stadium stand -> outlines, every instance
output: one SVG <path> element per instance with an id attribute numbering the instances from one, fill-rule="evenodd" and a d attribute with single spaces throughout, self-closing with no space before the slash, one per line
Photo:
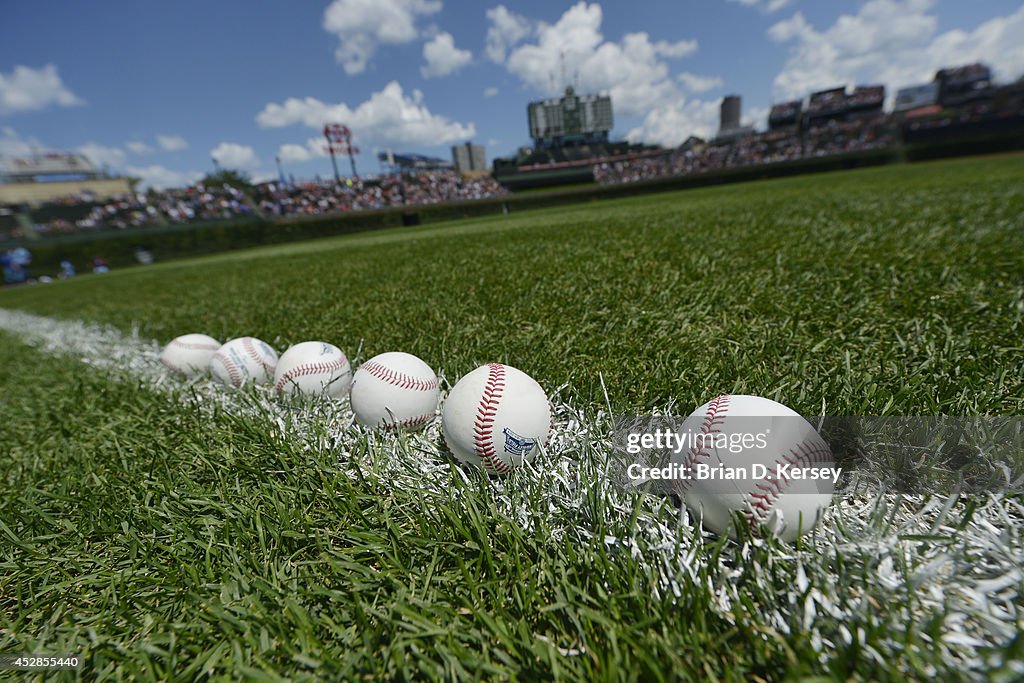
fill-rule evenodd
<path id="1" fill-rule="evenodd" d="M 452 170 L 442 172 L 397 175 L 366 179 L 350 179 L 341 185 L 330 183 L 308 183 L 294 186 L 278 183 L 270 183 L 258 186 L 255 196 L 261 210 L 268 216 L 318 215 L 331 212 L 376 209 L 398 206 L 416 206 L 503 196 L 508 192 L 490 177 L 466 178 Z"/>
<path id="2" fill-rule="evenodd" d="M 768 123 L 771 131 L 794 128 L 799 125 L 802 113 L 803 104 L 802 100 L 794 100 L 773 105 L 770 111 Z"/>
<path id="3" fill-rule="evenodd" d="M 843 86 L 811 93 L 805 108 L 801 99 L 773 105 L 768 116 L 768 131 L 725 144 L 714 144 L 699 150 L 685 145 L 658 155 L 596 163 L 593 177 L 602 186 L 664 177 L 700 174 L 741 167 L 844 155 L 908 145 L 936 145 L 947 151 L 959 146 L 963 153 L 1000 150 L 1010 138 L 1019 140 L 1024 124 L 1024 79 L 1001 87 L 993 87 L 989 67 L 979 64 L 940 70 L 933 83 L 901 89 L 896 96 L 893 113 L 884 113 L 885 85 L 861 85 L 848 94 Z M 914 158 L 927 158 L 927 154 L 916 154 Z"/>
<path id="4" fill-rule="evenodd" d="M 809 99 L 806 114 L 806 120 L 809 125 L 824 119 L 839 117 L 845 114 L 848 107 L 845 86 L 821 91 L 812 94 Z"/>
<path id="5" fill-rule="evenodd" d="M 68 195 L 88 194 L 95 196 L 108 197 L 130 191 L 130 186 L 126 178 L 110 176 L 99 170 L 84 156 L 78 153 L 47 151 L 27 158 L 7 157 L 0 159 L 0 205 L 47 203 Z"/>
<path id="6" fill-rule="evenodd" d="M 847 98 L 847 117 L 856 117 L 860 116 L 875 117 L 882 114 L 886 94 L 885 85 L 875 85 L 871 86 L 857 86 Z"/>
<path id="7" fill-rule="evenodd" d="M 958 140 L 965 151 L 997 151 L 1008 136 L 1019 141 L 1024 124 L 1024 79 L 1002 86 L 993 86 L 990 69 L 982 64 L 940 70 L 932 83 L 899 89 L 892 113 L 883 112 L 886 91 L 883 85 L 858 85 L 849 94 L 843 86 L 815 92 L 807 99 L 777 103 L 770 109 L 767 132 L 709 143 L 692 136 L 676 149 L 605 140 L 610 117 L 594 131 L 574 137 L 571 144 L 552 145 L 544 138 L 510 158 L 494 160 L 494 176 L 465 177 L 451 170 L 397 173 L 383 176 L 298 184 L 275 182 L 259 184 L 249 196 L 233 188 L 196 186 L 148 193 L 125 193 L 109 199 L 88 189 L 32 207 L 22 204 L 0 205 L 0 243 L 82 231 L 122 229 L 251 218 L 279 218 L 398 207 L 413 207 L 506 196 L 519 178 L 541 178 L 528 186 L 595 181 L 600 185 L 620 184 L 673 176 L 714 173 L 722 170 L 852 154 L 864 151 L 938 144 L 947 147 Z M 53 158 L 46 164 L 70 164 L 67 158 Z M 970 147 L 978 139 L 987 140 L 987 147 Z M 38 174 L 45 165 L 23 169 Z M 551 109 L 556 101 L 541 103 Z"/>
<path id="8" fill-rule="evenodd" d="M 992 99 L 992 75 L 989 67 L 979 63 L 975 63 L 959 67 L 939 70 L 934 79 L 939 85 L 938 100 L 945 107 L 954 107 L 981 100 Z"/>
<path id="9" fill-rule="evenodd" d="M 806 131 L 801 132 L 792 127 L 774 130 L 739 139 L 729 144 L 713 144 L 702 148 L 693 146 L 666 151 L 659 155 L 638 159 L 627 159 L 595 165 L 594 173 L 596 181 L 602 185 L 631 182 L 662 177 L 706 173 L 733 168 L 798 160 L 881 148 L 891 145 L 895 134 L 884 117 L 879 116 L 869 119 L 854 119 L 847 121 L 836 119 L 821 119 Z"/>
<path id="10" fill-rule="evenodd" d="M 90 195 L 69 196 L 29 209 L 33 231 L 31 235 L 10 215 L 0 215 L 0 242 L 86 231 L 137 228 L 198 222 L 213 222 L 251 218 L 256 216 L 277 217 L 300 215 L 319 215 L 336 211 L 353 211 L 400 206 L 416 206 L 503 196 L 508 192 L 490 177 L 470 179 L 450 170 L 431 173 L 408 174 L 362 179 L 352 179 L 341 185 L 328 181 L 301 184 L 267 183 L 256 186 L 251 200 L 240 191 L 229 186 L 216 188 L 199 185 L 186 188 L 144 193 L 131 193 L 102 202 Z"/>

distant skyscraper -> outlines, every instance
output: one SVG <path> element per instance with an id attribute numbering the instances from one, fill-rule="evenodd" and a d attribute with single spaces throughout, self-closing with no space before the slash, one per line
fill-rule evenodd
<path id="1" fill-rule="evenodd" d="M 460 145 L 456 145 L 451 148 L 453 162 L 457 171 L 463 173 L 487 170 L 486 150 L 483 146 L 467 142 Z"/>
<path id="2" fill-rule="evenodd" d="M 724 98 L 721 105 L 720 114 L 720 131 L 729 131 L 740 127 L 741 113 L 741 97 L 737 95 L 729 95 Z"/>

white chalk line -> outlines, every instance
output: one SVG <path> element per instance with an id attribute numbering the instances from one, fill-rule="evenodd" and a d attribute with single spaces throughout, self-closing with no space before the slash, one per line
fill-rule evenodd
<path id="1" fill-rule="evenodd" d="M 567 543 L 604 543 L 657 570 L 658 582 L 652 589 L 655 598 L 681 596 L 685 583 L 708 580 L 718 614 L 730 622 L 753 616 L 736 614 L 753 581 L 761 596 L 761 623 L 784 636 L 796 631 L 808 634 L 823 663 L 854 642 L 885 667 L 905 648 L 898 640 L 867 643 L 864 629 L 845 626 L 871 618 L 888 621 L 895 630 L 928 614 L 945 614 L 942 638 L 926 647 L 941 650 L 943 660 L 976 678 L 995 663 L 983 660 L 980 649 L 1008 644 L 1024 623 L 1020 591 L 1022 586 L 1024 509 L 1019 499 L 995 494 L 983 495 L 966 526 L 961 519 L 967 502 L 955 498 L 879 495 L 861 487 L 841 493 L 805 548 L 774 550 L 774 561 L 786 563 L 794 582 L 778 585 L 777 568 L 741 561 L 767 541 L 754 539 L 723 554 L 715 567 L 708 567 L 701 545 L 714 539 L 695 531 L 687 514 L 650 495 L 642 504 L 635 529 L 629 536 L 596 538 L 586 527 L 571 522 L 595 492 L 607 502 L 607 515 L 628 520 L 636 500 L 600 474 L 612 449 L 613 417 L 603 410 L 581 409 L 558 399 L 567 389 L 555 391 L 556 430 L 543 456 L 512 476 L 489 480 L 499 509 L 529 532 L 544 514 L 547 525 Z M 170 374 L 159 361 L 159 343 L 139 336 L 137 327 L 128 334 L 108 325 L 57 319 L 0 308 L 0 328 L 42 353 L 74 359 L 96 370 L 141 379 L 151 388 L 213 414 L 212 407 L 251 412 L 274 425 L 279 435 L 319 454 L 336 454 L 340 473 L 354 476 L 357 468 L 388 486 L 421 490 L 425 497 L 456 504 L 463 493 L 449 485 L 451 468 L 440 448 L 438 419 L 421 433 L 406 435 L 369 431 L 354 424 L 347 402 L 327 401 L 299 406 L 282 404 L 268 387 L 236 392 L 207 379 L 187 381 Z M 840 557 L 845 565 L 863 568 L 859 574 L 836 573 Z M 547 511 L 529 503 L 547 500 Z M 478 474 L 456 469 L 465 480 Z M 942 542 L 915 540 L 922 537 L 941 538 Z"/>

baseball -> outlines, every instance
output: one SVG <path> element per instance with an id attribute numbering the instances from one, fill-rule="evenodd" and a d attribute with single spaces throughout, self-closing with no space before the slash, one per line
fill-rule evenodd
<path id="1" fill-rule="evenodd" d="M 806 420 L 788 407 L 766 398 L 743 395 L 722 395 L 701 406 L 686 421 L 687 433 L 692 439 L 692 446 L 672 457 L 686 477 L 674 480 L 674 489 L 706 528 L 718 534 L 731 533 L 734 513 L 739 513 L 751 524 L 764 524 L 785 541 L 792 542 L 815 526 L 831 501 L 835 483 L 841 471 L 835 465 L 830 448 Z"/>
<path id="2" fill-rule="evenodd" d="M 242 337 L 228 341 L 213 354 L 210 363 L 210 369 L 215 378 L 229 386 L 238 387 L 250 382 L 259 384 L 267 382 L 273 377 L 278 357 L 276 351 L 263 341 L 252 337 Z"/>
<path id="3" fill-rule="evenodd" d="M 413 430 L 423 427 L 435 414 L 439 397 L 439 385 L 437 375 L 424 361 L 413 355 L 401 352 L 389 352 L 378 355 L 363 363 L 353 377 L 350 394 L 351 405 L 358 423 L 371 427 L 394 427 Z"/>
<path id="4" fill-rule="evenodd" d="M 213 355 L 222 345 L 219 341 L 209 336 L 202 334 L 186 334 L 175 338 L 163 349 L 160 355 L 160 361 L 169 369 L 189 377 L 193 377 L 205 372 L 208 368 Z"/>
<path id="5" fill-rule="evenodd" d="M 310 396 L 323 395 L 339 400 L 349 389 L 352 378 L 352 371 L 346 355 L 337 347 L 328 343 L 316 341 L 310 341 L 293 345 L 284 352 L 277 361 L 274 377 L 275 390 L 282 395 L 302 394 Z"/>
<path id="6" fill-rule="evenodd" d="M 516 368 L 498 363 L 492 363 L 477 368 L 459 381 L 449 393 L 442 411 L 442 426 L 445 443 L 456 459 L 482 467 L 489 472 L 504 474 L 532 459 L 547 442 L 551 428 L 551 409 L 545 392 L 533 378 Z"/>

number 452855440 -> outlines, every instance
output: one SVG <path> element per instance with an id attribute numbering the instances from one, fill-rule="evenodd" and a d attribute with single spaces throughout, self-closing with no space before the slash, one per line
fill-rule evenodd
<path id="1" fill-rule="evenodd" d="M 83 661 L 81 657 L 69 655 L 49 656 L 23 655 L 0 655 L 0 670 L 38 670 L 71 669 L 79 668 Z"/>

